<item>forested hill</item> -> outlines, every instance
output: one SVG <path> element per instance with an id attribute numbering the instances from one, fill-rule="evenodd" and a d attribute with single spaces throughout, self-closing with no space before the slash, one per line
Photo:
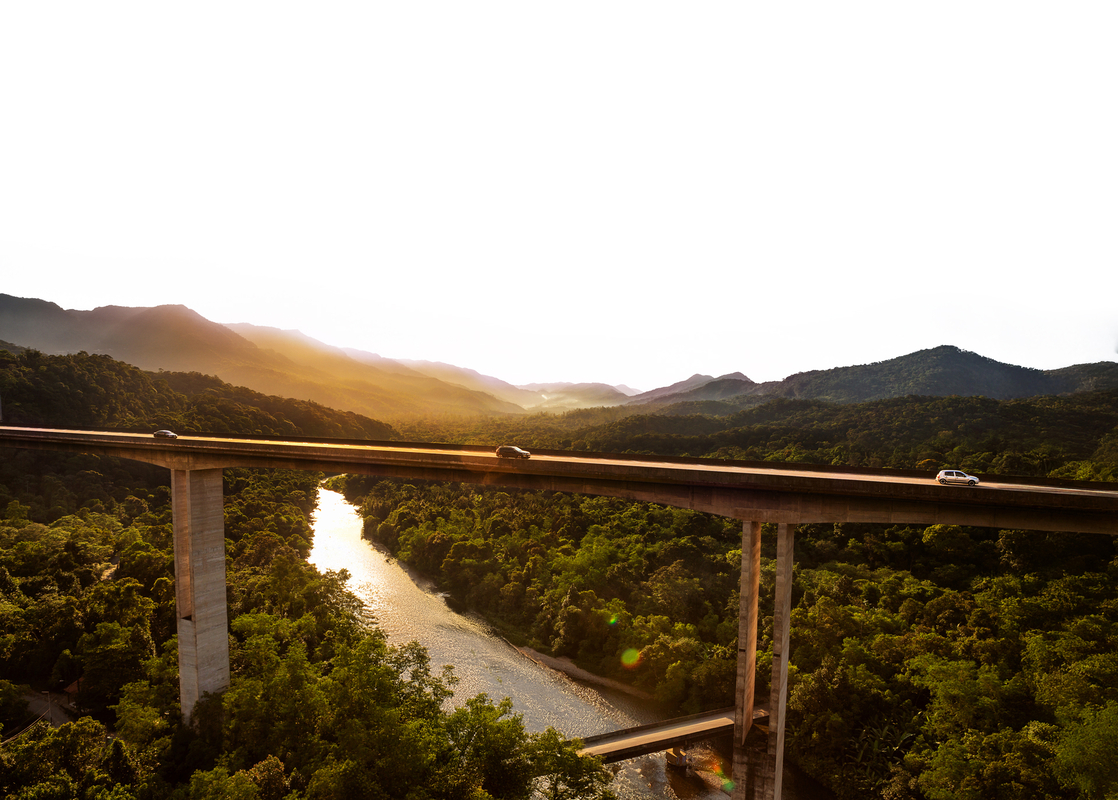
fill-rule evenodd
<path id="1" fill-rule="evenodd" d="M 1007 364 L 952 346 L 942 346 L 874 364 L 796 374 L 783 381 L 784 395 L 844 402 L 855 402 L 910 395 L 959 396 L 981 396 L 998 399 L 1067 394 L 1091 390 L 1118 388 L 1118 364 L 1081 365 L 1053 371 L 1043 371 Z"/>
<path id="2" fill-rule="evenodd" d="M 385 359 L 377 363 L 358 361 L 341 351 L 294 332 L 238 325 L 238 330 L 210 321 L 181 304 L 149 308 L 103 307 L 88 311 L 66 310 L 43 300 L 18 298 L 0 293 L 0 338 L 53 355 L 78 352 L 103 353 L 143 369 L 205 373 L 266 394 L 310 399 L 323 405 L 381 419 L 395 415 L 445 413 L 464 414 L 521 413 L 524 409 L 479 391 L 450 384 Z"/>
<path id="3" fill-rule="evenodd" d="M 696 414 L 635 416 L 582 427 L 567 434 L 573 448 L 599 452 L 635 452 L 748 460 L 772 460 L 841 465 L 936 470 L 956 464 L 974 472 L 1043 476 L 1062 469 L 1064 473 L 1052 477 L 1111 479 L 1118 468 L 1118 389 L 1057 397 L 1047 397 L 1002 401 L 978 397 L 904 397 L 850 404 L 779 398 L 729 416 Z M 1076 476 L 1075 471 L 1088 462 L 1091 475 Z"/>
<path id="4" fill-rule="evenodd" d="M 265 434 L 385 440 L 397 437 L 392 426 L 352 412 L 335 410 L 313 402 L 265 395 L 200 373 L 147 372 L 104 355 L 79 354 L 52 357 L 31 349 L 16 355 L 0 349 L 0 394 L 5 424 L 15 426 L 112 429 L 148 431 L 167 427 L 181 433 L 220 433 Z"/>
<path id="5" fill-rule="evenodd" d="M 840 403 L 853 403 L 912 395 L 931 396 L 978 396 L 1004 400 L 1018 398 L 1071 394 L 1088 391 L 1118 388 L 1118 363 L 1103 362 L 1043 371 L 1007 364 L 952 346 L 945 345 L 876 363 L 797 373 L 781 381 L 756 383 L 741 375 L 725 376 L 696 385 L 693 377 L 681 391 L 670 393 L 659 391 L 635 398 L 634 403 L 661 408 L 682 403 L 718 401 L 725 402 L 724 413 L 779 397 L 822 400 Z"/>
<path id="6" fill-rule="evenodd" d="M 0 340 L 10 341 L 9 351 L 30 347 L 51 354 L 80 352 L 104 353 L 143 369 L 206 373 L 268 395 L 305 398 L 330 407 L 396 423 L 438 415 L 465 417 L 513 415 L 605 407 L 627 409 L 626 414 L 665 410 L 678 414 L 681 404 L 701 403 L 700 413 L 728 414 L 781 397 L 851 403 L 906 396 L 977 396 L 999 399 L 1063 395 L 1118 388 L 1118 362 L 1103 362 L 1043 371 L 1007 364 L 952 346 L 940 346 L 880 362 L 798 373 L 781 380 L 757 383 L 739 371 L 717 377 L 697 374 L 676 383 L 637 394 L 621 387 L 590 383 L 553 383 L 516 386 L 465 367 L 425 361 L 401 361 L 358 350 L 325 344 L 301 333 L 249 324 L 218 324 L 181 305 L 135 308 L 108 306 L 86 311 L 66 310 L 43 300 L 14 297 L 0 293 Z M 681 373 L 691 365 L 679 363 Z"/>

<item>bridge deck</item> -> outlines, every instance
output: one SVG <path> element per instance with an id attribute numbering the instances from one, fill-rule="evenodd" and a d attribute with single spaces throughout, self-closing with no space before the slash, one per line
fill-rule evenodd
<path id="1" fill-rule="evenodd" d="M 676 746 L 683 746 L 733 732 L 735 709 L 731 707 L 724 709 L 584 738 L 581 754 L 599 756 L 606 764 L 656 752 Z M 758 708 L 754 711 L 754 723 L 767 721 L 768 712 Z"/>
<path id="2" fill-rule="evenodd" d="M 1113 483 L 1050 481 L 983 475 L 981 485 L 972 489 L 940 486 L 928 471 L 860 469 L 819 465 L 783 464 L 537 450 L 529 460 L 497 458 L 491 448 L 392 442 L 366 443 L 181 436 L 176 440 L 155 439 L 149 434 L 0 427 L 0 446 L 106 454 L 184 471 L 241 467 L 282 468 L 442 481 L 453 481 L 617 497 L 672 506 L 731 517 L 742 521 L 792 524 L 850 522 L 894 524 L 948 524 L 1024 530 L 1118 534 L 1118 492 Z"/>

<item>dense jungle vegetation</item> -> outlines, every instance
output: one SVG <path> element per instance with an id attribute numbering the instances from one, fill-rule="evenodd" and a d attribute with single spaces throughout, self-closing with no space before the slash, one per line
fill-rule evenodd
<path id="1" fill-rule="evenodd" d="M 801 525 L 797 532 L 788 734 L 789 756 L 843 798 L 1118 798 L 1118 675 L 1118 551 L 1113 537 L 944 526 L 912 526 Z M 599 498 L 348 478 L 344 491 L 363 508 L 366 534 L 415 567 L 437 578 L 459 603 L 480 611 L 513 636 L 605 675 L 626 680 L 687 712 L 732 704 L 741 539 L 739 524 L 677 509 Z M 1118 392 L 997 402 L 983 398 L 902 398 L 848 406 L 782 399 L 728 415 L 703 415 L 679 407 L 674 415 L 638 416 L 616 408 L 521 420 L 430 420 L 401 428 L 406 439 L 519 444 L 526 447 L 699 456 L 934 470 L 954 464 L 971 472 L 1114 481 L 1118 464 Z M 761 631 L 757 691 L 767 697 L 772 632 L 770 615 Z M 762 615 L 771 613 L 775 555 L 769 535 L 763 552 Z"/>
<path id="2" fill-rule="evenodd" d="M 508 704 L 479 695 L 452 712 L 444 707 L 454 682 L 453 672 L 433 674 L 425 650 L 417 645 L 393 647 L 364 619 L 358 600 L 345 589 L 346 573 L 319 573 L 305 561 L 312 536 L 309 519 L 322 475 L 302 472 L 226 469 L 224 490 L 232 686 L 219 697 L 205 698 L 195 710 L 195 726 L 183 727 L 179 709 L 171 510 L 167 471 L 109 458 L 0 450 L 0 722 L 6 729 L 0 753 L 0 796 L 7 798 L 80 798 L 84 800 L 371 798 L 528 798 L 534 789 L 551 798 L 608 797 L 608 773 L 553 731 L 529 735 Z M 30 351 L 14 357 L 0 351 L 0 390 L 6 419 L 48 425 L 84 424 L 116 428 L 253 431 L 267 434 L 383 436 L 381 423 L 305 403 L 268 398 L 200 376 L 152 376 L 100 356 L 49 357 Z M 55 730 L 40 722 L 20 731 L 27 718 L 26 692 L 75 686 L 83 716 Z"/>
<path id="3" fill-rule="evenodd" d="M 788 736 L 789 757 L 844 798 L 1115 798 L 1118 792 L 1118 552 L 1115 538 L 943 526 L 915 526 L 805 525 L 797 529 Z M 402 698 L 418 684 L 422 699 L 403 706 L 431 708 L 441 679 L 362 631 L 338 576 L 315 574 L 302 559 L 310 535 L 304 510 L 317 476 L 226 472 L 235 676 L 232 690 L 201 712 L 198 731 L 186 731 L 157 709 L 175 706 L 174 648 L 166 645 L 173 621 L 166 491 L 157 472 L 88 457 L 63 458 L 46 470 L 4 455 L 1 536 L 0 677 L 31 682 L 24 658 L 60 683 L 82 673 L 95 690 L 85 702 L 121 736 L 66 774 L 123 792 L 137 791 L 129 780 L 110 782 L 119 762 L 138 765 L 147 796 L 282 796 L 288 789 L 316 798 L 369 777 L 372 761 L 347 762 L 331 707 L 343 695 L 332 677 L 356 648 L 365 646 L 388 679 L 385 697 Z M 583 496 L 347 477 L 335 481 L 362 510 L 366 535 L 441 583 L 456 603 L 484 614 L 509 636 L 640 688 L 686 712 L 731 704 L 737 627 L 741 523 L 672 508 Z M 849 405 L 783 399 L 726 414 L 723 406 L 685 405 L 652 416 L 609 408 L 520 418 L 433 419 L 397 425 L 398 439 L 917 469 L 957 466 L 970 472 L 1114 481 L 1118 465 L 1118 393 L 1106 391 L 1009 401 L 970 397 L 909 397 Z M 219 418 L 273 432 L 263 410 L 211 378 L 190 379 L 218 398 Z M 482 774 L 483 754 L 471 761 L 454 748 L 453 725 L 416 713 L 433 726 L 434 753 L 427 768 Z M 32 353 L 7 359 L 0 353 L 0 382 L 19 374 L 52 388 L 53 359 Z M 94 426 L 174 427 L 177 423 L 124 408 L 105 413 L 100 395 L 87 415 Z M 301 698 L 281 710 L 291 724 L 269 729 L 254 698 L 274 692 Z M 146 375 L 182 416 L 190 414 L 191 384 Z M 536 765 L 564 749 L 517 735 L 519 762 Z M 757 687 L 765 697 L 771 653 L 771 618 L 762 622 Z M 762 615 L 772 612 L 772 536 L 763 550 Z M 287 734 L 323 729 L 326 741 L 296 753 Z M 38 754 L 80 751 L 41 731 Z M 3 768 L 18 753 L 27 770 L 45 758 L 5 745 Z M 489 703 L 474 716 L 515 723 Z M 129 648 L 145 657 L 105 667 Z M 113 555 L 121 561 L 112 580 L 101 579 Z M 129 682 L 98 682 L 97 675 L 128 676 Z M 20 410 L 38 407 L 30 389 Z M 57 549 L 32 558 L 41 541 Z M 89 363 L 91 388 L 104 381 Z M 0 383 L 7 419 L 9 388 Z M 39 425 L 66 420 L 42 415 Z"/>

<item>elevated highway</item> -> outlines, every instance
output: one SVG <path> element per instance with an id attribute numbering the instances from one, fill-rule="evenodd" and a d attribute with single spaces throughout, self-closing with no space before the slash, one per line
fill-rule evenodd
<path id="1" fill-rule="evenodd" d="M 1001 477 L 984 478 L 979 487 L 941 486 L 927 472 L 838 468 L 810 465 L 536 451 L 529 460 L 496 458 L 491 448 L 424 444 L 368 443 L 193 437 L 165 440 L 139 434 L 0 427 L 0 446 L 98 453 L 132 459 L 182 471 L 243 467 L 286 468 L 482 484 L 611 496 L 664 504 L 751 521 L 799 524 L 818 522 L 867 522 L 893 524 L 952 524 L 1035 530 L 1118 534 L 1118 487 L 1095 483 L 1042 482 Z"/>
<path id="2" fill-rule="evenodd" d="M 946 524 L 1043 531 L 1118 535 L 1118 485 L 986 477 L 978 487 L 940 486 L 928 472 L 863 470 L 819 466 L 559 452 L 534 452 L 529 460 L 497 458 L 491 448 L 397 443 L 298 441 L 191 436 L 169 441 L 142 434 L 0 427 L 0 447 L 98 453 L 159 465 L 171 470 L 181 704 L 187 721 L 202 693 L 223 691 L 229 684 L 228 624 L 225 597 L 222 469 L 233 467 L 282 468 L 454 482 L 610 496 L 674 506 L 738 519 L 743 522 L 737 688 L 733 725 L 735 777 L 734 799 L 781 797 L 788 672 L 794 533 L 797 524 L 853 522 L 917 525 Z M 776 563 L 771 691 L 768 703 L 767 754 L 762 764 L 749 764 L 744 740 L 754 723 L 762 523 L 776 523 Z M 698 733 L 677 731 L 631 734 L 656 740 L 608 745 L 618 753 L 628 747 L 661 747 L 660 741 L 676 742 Z M 724 711 L 707 723 L 722 731 L 730 727 Z"/>

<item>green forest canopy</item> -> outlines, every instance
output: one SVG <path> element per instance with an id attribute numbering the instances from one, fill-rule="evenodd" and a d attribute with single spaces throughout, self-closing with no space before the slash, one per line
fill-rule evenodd
<path id="1" fill-rule="evenodd" d="M 1106 754 L 1118 747 L 1118 565 L 1114 538 L 943 526 L 843 525 L 801 525 L 797 533 L 788 742 L 790 757 L 843 797 L 934 798 L 1096 798 L 1118 791 L 1118 769 Z M 682 510 L 605 498 L 346 477 L 336 483 L 362 510 L 366 534 L 442 584 L 455 603 L 481 611 L 508 635 L 644 689 L 685 712 L 732 703 L 741 523 Z M 236 683 L 212 725 L 194 734 L 177 730 L 158 711 L 171 697 L 174 652 L 157 646 L 173 632 L 165 489 L 157 470 L 86 456 L 63 458 L 20 453 L 0 470 L 4 568 L 3 677 L 16 667 L 15 652 L 62 682 L 77 673 L 127 676 L 132 683 L 94 680 L 88 702 L 108 724 L 128 708 L 121 738 L 132 756 L 156 765 L 145 780 L 177 792 L 202 791 L 208 780 L 264 786 L 268 774 L 302 793 L 330 762 L 301 763 L 278 741 L 259 746 Z M 640 415 L 607 409 L 520 418 L 429 419 L 398 426 L 394 436 L 410 440 L 920 469 L 954 466 L 974 472 L 1113 481 L 1118 464 L 1118 394 L 1099 392 L 1009 401 L 967 397 L 909 397 L 849 405 L 783 399 L 722 416 L 680 412 Z M 326 676 L 317 658 L 337 659 L 325 642 L 349 641 L 356 611 L 336 576 L 315 576 L 303 559 L 311 534 L 305 520 L 318 477 L 229 470 L 226 490 L 235 612 L 235 652 L 260 653 L 238 664 L 238 680 L 273 681 L 276 670 L 252 673 L 251 664 L 265 663 L 317 686 Z M 203 375 L 166 381 L 146 374 L 145 403 L 105 410 L 94 388 L 86 409 L 38 397 L 67 384 L 54 372 L 74 368 L 96 386 L 99 367 L 143 383 L 124 366 L 76 355 L 77 367 L 32 353 L 0 365 L 5 409 L 14 382 L 22 412 L 36 407 L 40 425 L 80 412 L 94 425 L 150 428 L 254 424 L 261 433 L 286 433 L 292 418 L 281 400 L 267 397 L 271 410 Z M 772 618 L 761 625 L 758 688 L 766 690 Z M 319 779 L 344 781 L 370 775 L 361 764 L 337 767 Z M 762 598 L 771 598 L 773 563 L 766 535 Z M 102 564 L 120 557 L 114 581 L 102 580 Z M 326 409 L 314 409 L 326 426 L 343 424 Z M 30 633 L 45 623 L 59 633 L 39 639 Z M 112 772 L 104 763 L 73 776 Z M 209 391 L 218 396 L 212 407 L 196 400 Z"/>
<path id="2" fill-rule="evenodd" d="M 552 730 L 530 735 L 509 704 L 480 695 L 447 712 L 453 672 L 432 673 L 425 649 L 415 644 L 394 648 L 365 619 L 359 603 L 345 588 L 345 572 L 320 574 L 306 560 L 313 534 L 309 521 L 322 475 L 278 470 L 224 470 L 232 681 L 228 691 L 199 703 L 193 728 L 182 726 L 178 697 L 172 528 L 166 470 L 100 456 L 5 450 L 0 465 L 0 722 L 17 729 L 25 720 L 27 685 L 56 690 L 80 680 L 77 701 L 87 714 L 53 731 L 40 721 L 0 748 L 0 796 L 16 798 L 288 798 L 527 798 L 534 790 L 555 798 L 607 798 L 609 774 Z M 150 429 L 157 426 L 212 431 L 246 420 L 268 435 L 384 435 L 380 423 L 306 404 L 261 396 L 194 375 L 162 380 L 99 356 L 47 357 L 31 352 L 8 360 L 0 353 L 0 389 L 25 422 Z M 306 413 L 306 430 L 294 422 Z"/>

